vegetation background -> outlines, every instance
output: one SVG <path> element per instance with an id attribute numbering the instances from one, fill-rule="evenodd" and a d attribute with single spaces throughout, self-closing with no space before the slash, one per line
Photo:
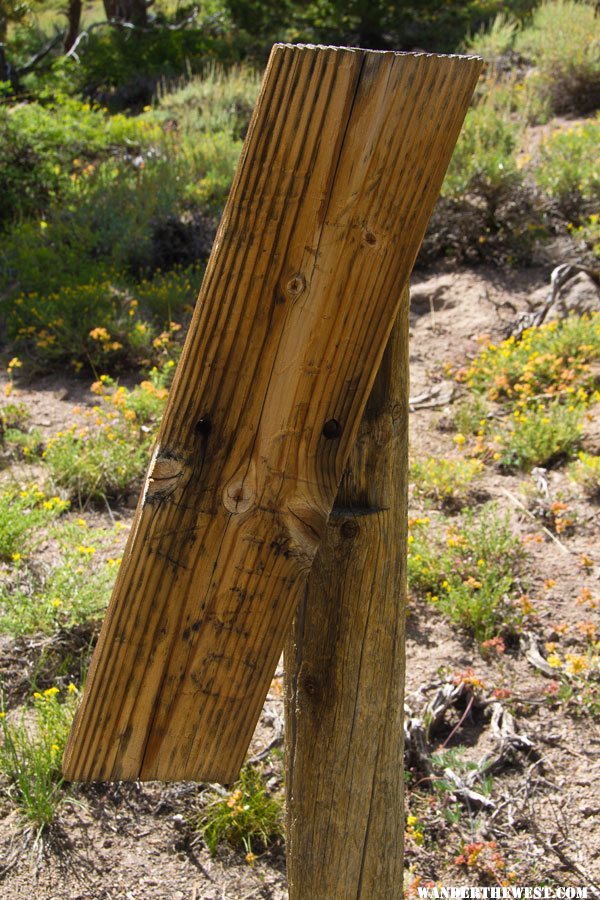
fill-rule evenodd
<path id="1" fill-rule="evenodd" d="M 74 896 L 113 897 L 185 897 L 194 878 L 199 896 L 285 897 L 282 846 L 281 674 L 276 674 L 249 763 L 231 792 L 208 785 L 83 788 L 62 783 L 61 751 L 116 572 L 140 484 L 259 87 L 262 69 L 273 41 L 328 43 L 387 49 L 478 53 L 487 62 L 419 257 L 412 306 L 413 334 L 427 342 L 434 365 L 413 355 L 413 379 L 424 395 L 413 404 L 409 628 L 411 709 L 424 734 L 407 732 L 407 896 L 425 884 L 598 884 L 600 843 L 593 797 L 573 794 L 573 814 L 547 830 L 549 812 L 572 801 L 553 780 L 556 765 L 577 781 L 569 748 L 585 746 L 589 726 L 599 715 L 597 504 L 600 499 L 599 387 L 600 125 L 600 21 L 594 4 L 580 0 L 439 2 L 208 0 L 196 4 L 137 0 L 0 0 L 0 357 L 3 369 L 0 421 L 0 774 L 4 896 Z M 164 888 L 140 873 L 128 835 L 147 834 L 167 879 Z M 542 735 L 563 728 L 555 750 L 513 739 L 528 724 Z M 115 872 L 97 846 L 120 855 L 122 873 Z M 492 739 L 501 708 L 505 742 Z M 584 853 L 574 828 L 585 830 Z M 556 266 L 551 295 L 544 287 Z"/>

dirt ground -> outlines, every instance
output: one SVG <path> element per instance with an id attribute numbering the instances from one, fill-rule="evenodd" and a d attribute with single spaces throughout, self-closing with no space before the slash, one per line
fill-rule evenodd
<path id="1" fill-rule="evenodd" d="M 458 869 L 455 860 L 465 842 L 494 842 L 518 884 L 594 885 L 600 882 L 600 728 L 589 716 L 570 715 L 548 702 L 547 687 L 551 679 L 528 661 L 526 639 L 519 640 L 499 658 L 483 660 L 474 642 L 424 603 L 410 600 L 408 620 L 406 699 L 412 714 L 417 714 L 450 673 L 473 668 L 489 690 L 507 694 L 516 734 L 530 739 L 530 750 L 517 752 L 494 776 L 492 809 L 464 814 L 458 823 L 442 819 L 435 795 L 412 783 L 408 806 L 424 823 L 427 841 L 407 840 L 406 886 L 429 883 L 443 885 L 484 884 L 482 871 Z M 221 849 L 214 858 L 186 825 L 186 816 L 203 789 L 199 784 L 118 784 L 76 788 L 61 809 L 58 823 L 37 850 L 22 836 L 16 814 L 5 802 L 0 823 L 0 896 L 15 900 L 234 900 L 287 897 L 283 846 L 274 848 L 249 866 L 241 853 Z M 436 270 L 414 274 L 411 308 L 411 397 L 437 389 L 443 405 L 415 408 L 411 415 L 411 456 L 460 455 L 447 426 L 462 389 L 448 376 L 445 364 L 461 366 L 478 352 L 482 334 L 501 340 L 505 326 L 546 296 L 551 266 L 516 271 L 493 269 Z M 497 467 L 486 467 L 477 500 L 494 499 L 509 512 L 514 529 L 526 542 L 528 593 L 538 613 L 530 629 L 539 646 L 556 638 L 564 623 L 598 619 L 598 606 L 581 604 L 582 589 L 599 598 L 598 508 L 583 500 L 561 469 L 547 473 L 551 494 L 567 496 L 577 519 L 573 531 L 556 537 L 546 532 L 524 502 L 521 487 L 531 476 L 504 475 Z M 48 436 L 71 422 L 73 406 L 96 402 L 83 383 L 51 377 L 18 386 L 18 399 L 31 409 L 31 424 Z M 17 640 L 0 637 L 0 676 L 17 702 L 25 694 L 43 642 L 34 638 Z M 282 719 L 281 677 L 277 672 L 250 752 L 255 754 L 280 736 Z M 490 720 L 483 709 L 466 717 L 454 739 L 477 761 L 492 745 Z M 0 484 L 14 478 L 32 480 L 32 468 L 22 463 L 0 472 Z M 282 759 L 273 757 L 265 773 L 273 790 L 282 786 Z M 132 509 L 125 507 L 110 514 L 130 524 Z M 109 511 L 92 513 L 97 523 L 110 524 Z M 90 636 L 82 633 L 67 638 L 82 645 Z M 412 502 L 411 515 L 421 515 L 426 507 Z"/>

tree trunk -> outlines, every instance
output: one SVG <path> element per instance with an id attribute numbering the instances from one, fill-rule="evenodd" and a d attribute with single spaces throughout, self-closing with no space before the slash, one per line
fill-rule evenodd
<path id="1" fill-rule="evenodd" d="M 82 9 L 82 0 L 69 0 L 67 15 L 68 21 L 68 28 L 64 44 L 64 52 L 67 53 L 71 50 L 79 34 L 80 24 Z"/>
<path id="2" fill-rule="evenodd" d="M 105 12 L 107 19 L 112 20 L 126 22 L 142 27 L 148 25 L 147 7 L 146 0 L 103 0 Z"/>
<path id="3" fill-rule="evenodd" d="M 300 605 L 285 652 L 289 900 L 394 900 L 402 895 L 403 861 L 403 701 L 408 419 L 408 294 L 407 290 L 370 398 L 328 526 L 309 578 L 305 599 Z"/>

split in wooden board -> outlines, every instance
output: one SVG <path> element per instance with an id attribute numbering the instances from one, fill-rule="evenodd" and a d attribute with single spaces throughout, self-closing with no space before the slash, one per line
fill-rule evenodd
<path id="1" fill-rule="evenodd" d="M 479 73 L 479 59 L 278 44 L 273 49 L 232 189 L 213 249 L 116 584 L 65 755 L 64 772 L 69 780 L 189 779 L 232 782 L 238 774 L 324 527 L 399 305 Z"/>

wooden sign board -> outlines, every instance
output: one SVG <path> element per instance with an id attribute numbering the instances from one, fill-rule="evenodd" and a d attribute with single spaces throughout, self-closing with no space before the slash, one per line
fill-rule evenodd
<path id="1" fill-rule="evenodd" d="M 229 783 L 237 777 L 331 508 L 345 463 L 480 70 L 479 59 L 278 44 L 273 49 L 232 189 L 213 249 L 116 584 L 65 755 L 64 772 L 68 780 L 196 779 Z"/>

